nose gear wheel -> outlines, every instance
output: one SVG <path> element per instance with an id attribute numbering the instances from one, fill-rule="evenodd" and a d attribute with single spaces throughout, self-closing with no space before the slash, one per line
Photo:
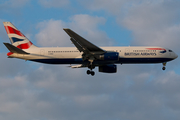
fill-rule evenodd
<path id="1" fill-rule="evenodd" d="M 161 64 L 163 64 L 162 70 L 165 70 L 166 69 L 165 65 L 166 67 L 166 62 Z"/>

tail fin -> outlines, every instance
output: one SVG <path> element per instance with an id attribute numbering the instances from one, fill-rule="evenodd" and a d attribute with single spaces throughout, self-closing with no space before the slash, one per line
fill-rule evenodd
<path id="1" fill-rule="evenodd" d="M 24 35 L 10 22 L 3 22 L 5 28 L 9 38 L 12 44 L 13 45 L 20 49 L 27 49 L 34 48 L 36 47 L 35 44 L 34 46 L 32 42 L 25 37 L 25 35 Z"/>

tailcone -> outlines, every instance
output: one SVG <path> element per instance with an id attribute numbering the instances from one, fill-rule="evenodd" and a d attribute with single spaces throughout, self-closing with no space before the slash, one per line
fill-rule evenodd
<path id="1" fill-rule="evenodd" d="M 14 52 L 8 52 L 7 55 L 8 56 L 10 57 L 13 53 Z"/>

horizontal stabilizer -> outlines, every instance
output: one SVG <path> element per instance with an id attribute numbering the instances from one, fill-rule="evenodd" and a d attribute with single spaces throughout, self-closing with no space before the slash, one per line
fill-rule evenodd
<path id="1" fill-rule="evenodd" d="M 8 43 L 3 43 L 9 50 L 9 51 L 13 53 L 24 54 L 30 54 L 26 52 Z"/>

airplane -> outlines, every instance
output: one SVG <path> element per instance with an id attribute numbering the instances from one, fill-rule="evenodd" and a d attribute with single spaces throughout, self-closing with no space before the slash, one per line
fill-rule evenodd
<path id="1" fill-rule="evenodd" d="M 90 42 L 76 33 L 70 29 L 66 28 L 62 29 L 70 36 L 70 39 L 75 46 L 76 47 L 38 47 L 36 46 L 10 22 L 3 22 L 6 31 L 11 42 L 12 43 L 4 43 L 4 44 L 10 52 L 6 53 L 9 58 L 17 58 L 31 61 L 49 64 L 76 64 L 70 68 L 81 68 L 85 67 L 89 68 L 86 74 L 94 76 L 96 73 L 92 70 L 96 67 L 99 67 L 99 72 L 108 73 L 117 73 L 117 64 L 137 64 L 162 63 L 163 65 L 162 69 L 165 70 L 166 63 L 177 58 L 179 56 L 170 49 L 165 48 L 156 46 L 151 46 L 117 47 L 99 47 Z"/>

